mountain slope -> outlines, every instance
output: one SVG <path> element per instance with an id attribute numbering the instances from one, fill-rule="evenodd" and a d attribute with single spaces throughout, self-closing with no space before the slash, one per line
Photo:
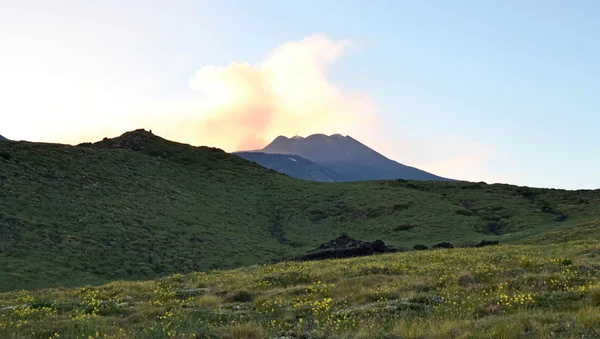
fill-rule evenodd
<path id="1" fill-rule="evenodd" d="M 271 169 L 298 179 L 323 182 L 335 182 L 344 181 L 344 176 L 329 169 L 325 165 L 320 165 L 309 160 L 296 155 L 286 154 L 280 154 L 256 152 L 236 152 L 231 153 L 256 163 L 268 169 Z"/>
<path id="2" fill-rule="evenodd" d="M 9 140 L 1 135 L 0 136 L 0 141 L 6 141 Z"/>
<path id="3" fill-rule="evenodd" d="M 407 166 L 389 159 L 349 136 L 344 137 L 338 134 L 327 136 L 323 134 L 315 134 L 305 138 L 296 136 L 292 138 L 280 136 L 260 151 L 265 153 L 290 154 L 301 156 L 322 166 L 333 172 L 338 173 L 343 177 L 342 181 L 357 181 L 391 179 L 424 180 L 439 180 L 444 181 L 449 179 L 440 177 L 413 167 Z"/>
<path id="4" fill-rule="evenodd" d="M 457 182 L 411 181 L 381 181 L 338 183 L 310 182 L 291 178 L 215 148 L 190 146 L 169 141 L 142 130 L 138 130 L 96 143 L 77 146 L 23 142 L 0 143 L 0 220 L 0 290 L 93 284 L 122 279 L 146 279 L 167 274 L 241 266 L 299 255 L 343 234 L 365 241 L 382 240 L 388 245 L 400 248 L 411 248 L 416 244 L 432 245 L 443 240 L 459 245 L 484 239 L 516 242 L 549 229 L 594 220 L 600 212 L 600 191 L 570 191 L 533 189 L 504 185 L 491 185 Z"/>

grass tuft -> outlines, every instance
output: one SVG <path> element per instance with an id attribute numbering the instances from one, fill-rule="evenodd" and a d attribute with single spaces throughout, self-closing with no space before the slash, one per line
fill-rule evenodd
<path id="1" fill-rule="evenodd" d="M 223 330 L 223 339 L 259 339 L 263 338 L 263 327 L 256 323 L 243 323 L 241 324 L 237 324 L 231 325 L 227 327 Z"/>

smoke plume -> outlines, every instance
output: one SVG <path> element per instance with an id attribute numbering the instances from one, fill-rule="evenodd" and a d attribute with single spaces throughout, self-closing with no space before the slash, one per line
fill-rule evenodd
<path id="1" fill-rule="evenodd" d="M 186 137 L 195 139 L 195 143 L 214 145 L 229 151 L 240 150 L 259 149 L 279 135 L 306 135 L 314 133 L 350 133 L 362 124 L 370 123 L 374 117 L 374 109 L 369 98 L 365 95 L 344 93 L 325 77 L 326 66 L 339 58 L 349 43 L 346 41 L 334 42 L 321 35 L 313 35 L 297 42 L 289 42 L 279 47 L 258 65 L 251 65 L 247 63 L 233 62 L 224 67 L 206 66 L 197 71 L 189 83 L 190 87 L 203 93 L 206 97 L 208 107 L 202 112 L 198 112 L 194 122 L 186 127 Z"/>
<path id="2" fill-rule="evenodd" d="M 229 152 L 243 150 L 256 150 L 262 148 L 279 135 L 292 136 L 296 135 L 305 136 L 316 133 L 350 135 L 394 160 L 448 177 L 476 180 L 490 179 L 497 181 L 503 180 L 489 171 L 489 160 L 496 156 L 494 148 L 451 136 L 440 136 L 439 140 L 418 140 L 401 137 L 402 126 L 398 126 L 395 135 L 385 135 L 384 123 L 378 119 L 374 102 L 366 94 L 345 92 L 326 78 L 327 66 L 339 59 L 351 44 L 347 41 L 333 41 L 322 35 L 312 35 L 301 40 L 282 44 L 255 66 L 245 62 L 232 62 L 225 66 L 208 65 L 199 69 L 189 82 L 189 87 L 197 92 L 199 98 L 186 101 L 182 100 L 149 102 L 132 110 L 125 111 L 109 126 L 99 121 L 86 132 L 78 128 L 78 142 L 85 135 L 88 142 L 104 136 L 115 136 L 125 131 L 140 128 L 152 129 L 157 134 L 171 140 L 199 146 L 204 145 L 217 147 Z"/>

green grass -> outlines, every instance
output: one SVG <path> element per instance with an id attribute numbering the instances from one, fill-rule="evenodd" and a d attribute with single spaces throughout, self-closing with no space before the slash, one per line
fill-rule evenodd
<path id="1" fill-rule="evenodd" d="M 364 241 L 382 240 L 389 245 L 409 249 L 416 244 L 432 245 L 444 241 L 462 245 L 486 240 L 499 240 L 503 243 L 524 243 L 549 230 L 560 232 L 592 221 L 600 215 L 600 191 L 568 191 L 461 182 L 380 181 L 345 183 L 315 183 L 290 178 L 216 149 L 174 143 L 137 130 L 116 140 L 107 140 L 93 145 L 77 146 L 20 142 L 0 142 L 0 291 L 104 284 L 111 281 L 150 279 L 172 274 L 242 267 L 301 254 L 344 233 Z M 143 140 L 128 149 L 114 148 L 116 141 Z"/>
<path id="2" fill-rule="evenodd" d="M 231 270 L 176 274 L 153 281 L 115 282 L 97 287 L 0 292 L 0 338 L 271 338 L 288 336 L 292 338 L 596 338 L 600 336 L 600 252 L 599 242 L 577 241 L 560 244 L 528 245 L 511 245 L 398 253 L 351 259 L 310 262 L 285 262 L 272 265 L 259 265 Z"/>

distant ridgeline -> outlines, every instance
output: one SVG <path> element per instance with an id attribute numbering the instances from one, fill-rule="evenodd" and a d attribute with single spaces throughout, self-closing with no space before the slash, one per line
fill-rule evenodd
<path id="1" fill-rule="evenodd" d="M 297 136 L 292 138 L 279 136 L 268 145 L 261 150 L 246 152 L 235 152 L 236 155 L 257 163 L 262 166 L 296 178 L 313 181 L 334 182 L 380 180 L 397 179 L 416 180 L 453 181 L 413 167 L 407 166 L 389 159 L 349 136 L 343 136 L 339 134 L 328 136 L 321 134 L 315 134 L 305 138 Z"/>

